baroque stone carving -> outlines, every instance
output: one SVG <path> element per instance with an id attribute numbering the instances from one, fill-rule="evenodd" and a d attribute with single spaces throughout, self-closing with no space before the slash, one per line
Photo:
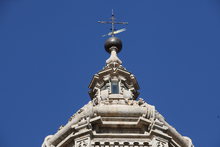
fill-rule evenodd
<path id="1" fill-rule="evenodd" d="M 75 147 L 90 147 L 89 144 L 89 137 L 85 138 L 83 138 L 75 141 Z"/>

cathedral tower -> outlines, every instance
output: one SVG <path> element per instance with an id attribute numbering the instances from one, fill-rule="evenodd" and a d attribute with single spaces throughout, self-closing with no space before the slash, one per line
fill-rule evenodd
<path id="1" fill-rule="evenodd" d="M 115 22 L 114 15 L 112 13 L 112 20 L 108 22 L 102 21 L 98 21 L 101 23 L 108 23 L 112 24 L 112 31 L 106 35 L 112 36 L 105 41 L 105 50 L 111 55 L 106 61 L 105 67 L 100 71 L 94 75 L 89 85 L 89 95 L 91 100 L 71 117 L 66 125 L 58 130 L 54 135 L 50 135 L 46 137 L 41 147 L 193 147 L 193 145 L 190 138 L 181 135 L 171 126 L 167 123 L 162 115 L 156 110 L 154 106 L 147 103 L 142 98 L 138 98 L 139 92 L 139 85 L 134 75 L 128 71 L 122 66 L 122 62 L 117 55 L 122 50 L 122 41 L 114 35 L 121 30 L 114 30 L 114 24 L 126 24 L 126 22 Z"/>

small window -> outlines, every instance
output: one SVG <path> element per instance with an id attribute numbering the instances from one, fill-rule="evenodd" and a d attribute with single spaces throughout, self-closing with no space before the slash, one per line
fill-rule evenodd
<path id="1" fill-rule="evenodd" d="M 111 93 L 114 94 L 119 94 L 119 85 L 117 81 L 112 81 L 111 84 Z"/>

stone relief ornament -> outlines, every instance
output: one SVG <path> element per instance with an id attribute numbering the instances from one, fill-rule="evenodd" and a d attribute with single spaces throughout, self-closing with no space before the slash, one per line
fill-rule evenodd
<path id="1" fill-rule="evenodd" d="M 165 143 L 163 142 L 157 142 L 157 147 L 165 147 Z"/>
<path id="2" fill-rule="evenodd" d="M 154 138 L 152 141 L 152 147 L 168 147 L 168 142 L 162 138 Z"/>
<path id="3" fill-rule="evenodd" d="M 89 140 L 90 142 L 89 137 L 83 137 L 85 138 L 81 138 L 75 141 L 75 147 L 89 147 Z"/>

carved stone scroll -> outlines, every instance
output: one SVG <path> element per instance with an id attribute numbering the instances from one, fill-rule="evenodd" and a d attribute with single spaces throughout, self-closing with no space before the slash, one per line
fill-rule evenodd
<path id="1" fill-rule="evenodd" d="M 168 145 L 168 141 L 164 139 L 160 138 L 154 138 L 152 141 L 152 147 L 170 147 Z"/>
<path id="2" fill-rule="evenodd" d="M 85 136 L 83 137 L 77 138 L 75 141 L 75 147 L 90 147 L 90 137 L 89 136 Z"/>

